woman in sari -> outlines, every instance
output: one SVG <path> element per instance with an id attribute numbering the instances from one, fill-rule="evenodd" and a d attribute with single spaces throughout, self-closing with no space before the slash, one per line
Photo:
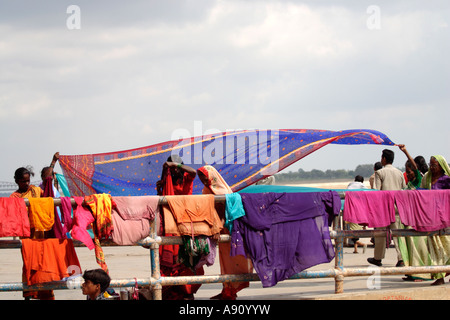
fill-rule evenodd
<path id="1" fill-rule="evenodd" d="M 424 266 L 429 265 L 430 259 L 430 255 L 427 243 L 428 237 L 424 236 L 419 236 L 415 237 L 398 237 L 398 247 L 401 253 L 405 266 Z M 422 176 L 423 176 L 419 168 L 423 168 L 423 164 L 419 163 L 420 156 L 413 159 L 403 144 L 399 144 L 398 147 L 404 153 L 408 159 L 405 164 L 407 180 L 408 181 L 406 190 L 415 190 L 421 187 Z M 432 279 L 430 274 L 411 274 L 401 278 L 406 281 L 414 281 L 414 282 Z M 411 227 L 402 225 L 400 226 L 406 229 L 411 229 Z M 429 170 L 425 163 L 426 170 Z"/>
<path id="2" fill-rule="evenodd" d="M 39 187 L 35 186 L 30 183 L 31 177 L 35 175 L 30 167 L 21 167 L 16 170 L 14 176 L 15 181 L 19 188 L 9 196 L 15 198 L 39 198 L 43 196 L 43 190 Z M 23 297 L 27 300 L 31 299 L 50 300 L 54 300 L 54 294 L 52 290 L 41 290 L 37 291 L 23 290 Z M 39 238 L 40 239 L 46 237 L 46 232 L 35 232 L 34 228 L 32 228 L 30 238 L 35 239 Z M 25 274 L 23 272 L 22 277 L 22 281 L 26 284 L 27 279 Z"/>
<path id="3" fill-rule="evenodd" d="M 234 256 L 230 256 L 230 243 L 219 242 L 219 257 L 221 274 L 243 274 L 252 273 L 253 268 L 252 265 L 251 260 L 241 255 Z M 217 170 L 209 164 L 198 169 L 197 172 L 200 179 L 204 185 L 202 192 L 204 194 L 213 194 L 217 195 L 234 193 Z M 231 282 L 223 283 L 223 288 L 221 293 L 211 298 L 212 299 L 225 300 L 235 300 L 237 297 L 237 292 L 249 286 L 249 281 L 245 282 Z M 221 218 L 224 219 L 224 215 L 225 207 L 216 205 L 216 208 Z M 222 230 L 221 234 L 229 234 L 229 231 L 224 227 Z"/>
<path id="4" fill-rule="evenodd" d="M 161 180 L 156 183 L 158 195 L 190 195 L 193 191 L 193 182 L 196 176 L 196 171 L 191 167 L 184 165 L 180 157 L 176 155 L 171 155 L 164 164 L 161 176 Z M 160 262 L 161 276 L 182 276 L 203 275 L 204 271 L 202 267 L 197 269 L 195 273 L 178 260 L 179 245 L 162 245 L 160 248 Z M 162 293 L 164 300 L 193 300 L 196 293 L 201 285 L 178 285 L 176 286 L 164 286 Z M 173 234 L 166 234 L 164 230 L 164 218 L 160 210 L 160 225 L 159 234 L 163 236 L 173 236 Z"/>
<path id="5" fill-rule="evenodd" d="M 442 155 L 431 156 L 430 161 L 429 170 L 422 179 L 421 187 L 425 189 L 437 190 L 440 189 L 450 189 L 450 169 L 448 163 Z M 445 265 L 450 264 L 450 236 L 430 236 L 428 239 L 428 249 L 430 253 L 432 265 Z M 449 274 L 441 273 L 432 274 L 433 279 L 438 279 L 431 285 L 440 285 L 445 283 L 444 277 Z"/>
<path id="6" fill-rule="evenodd" d="M 30 182 L 31 176 L 35 176 L 30 167 L 26 168 L 22 167 L 16 170 L 14 176 L 15 181 L 19 188 L 11 194 L 10 197 L 19 198 L 40 198 L 43 194 L 43 190 L 39 187 L 32 185 Z"/>

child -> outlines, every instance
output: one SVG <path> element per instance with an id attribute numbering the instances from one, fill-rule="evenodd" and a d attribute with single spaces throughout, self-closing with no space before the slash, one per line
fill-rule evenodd
<path id="1" fill-rule="evenodd" d="M 111 280 L 108 274 L 104 270 L 100 269 L 95 269 L 93 270 L 86 270 L 83 275 L 84 282 L 82 285 L 82 293 L 87 296 L 87 300 L 105 300 L 107 299 L 104 294 L 106 290 L 109 286 Z"/>

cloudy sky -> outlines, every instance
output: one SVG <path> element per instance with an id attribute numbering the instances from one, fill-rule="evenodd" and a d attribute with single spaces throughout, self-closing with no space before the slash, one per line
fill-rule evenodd
<path id="1" fill-rule="evenodd" d="M 41 1 L 1 0 L 0 6 L 0 148 L 2 152 L 0 181 L 12 181 L 14 170 L 19 166 L 32 165 L 36 172 L 49 163 L 55 151 L 65 154 L 90 154 L 131 149 L 170 140 L 174 131 L 181 128 L 194 133 L 194 123 L 199 120 L 203 130 L 302 128 L 335 130 L 354 129 L 375 129 L 387 134 L 394 142 L 406 144 L 411 154 L 429 156 L 442 153 L 450 162 L 450 65 L 450 4 L 448 0 L 432 1 L 281 1 L 196 0 L 132 1 Z M 290 169 L 354 169 L 356 165 L 378 162 L 383 146 L 327 146 L 297 163 Z M 395 146 L 398 156 L 394 165 L 403 166 L 406 159 Z"/>

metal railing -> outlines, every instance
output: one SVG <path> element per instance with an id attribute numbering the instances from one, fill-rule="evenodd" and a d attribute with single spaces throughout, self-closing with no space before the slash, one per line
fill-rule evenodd
<path id="1" fill-rule="evenodd" d="M 140 241 L 136 245 L 149 247 L 150 257 L 151 276 L 147 279 L 130 278 L 130 279 L 111 279 L 110 287 L 116 288 L 127 287 L 134 287 L 136 283 L 140 286 L 150 286 L 154 300 L 162 300 L 162 286 L 198 284 L 249 281 L 260 281 L 258 274 L 219 275 L 184 276 L 174 277 L 162 277 L 160 271 L 159 246 L 164 245 L 183 244 L 180 236 L 165 237 L 157 236 L 156 227 L 158 223 L 158 216 L 155 220 L 151 224 L 150 232 L 148 237 Z M 385 237 L 389 234 L 394 237 L 450 235 L 450 229 L 428 232 L 421 232 L 411 229 L 393 229 L 385 228 L 373 230 L 342 230 L 342 215 L 338 215 L 334 221 L 330 236 L 334 240 L 335 254 L 335 268 L 320 270 L 305 270 L 287 279 L 335 278 L 335 294 L 344 293 L 343 286 L 345 277 L 370 276 L 374 274 L 374 270 L 370 268 L 348 268 L 344 267 L 343 251 L 345 238 L 360 238 Z M 0 292 L 7 291 L 40 290 L 50 290 L 81 289 L 81 283 L 66 281 L 56 281 L 29 286 L 22 282 L 8 283 L 0 283 Z M 450 265 L 442 265 L 438 266 L 404 267 L 377 267 L 377 275 L 399 275 L 425 273 L 450 273 Z M 21 248 L 21 240 L 0 240 L 0 248 Z M 101 246 L 118 246 L 110 240 L 101 240 Z M 218 242 L 230 242 L 230 235 L 220 235 Z M 219 195 L 215 196 L 215 202 L 225 202 L 226 195 Z M 160 197 L 159 205 L 167 204 L 165 197 Z M 55 205 L 61 205 L 60 198 L 54 198 Z M 75 246 L 83 246 L 82 242 L 74 241 Z M 341 199 L 345 198 L 345 192 L 339 192 Z M 24 199 L 28 206 L 28 201 Z"/>

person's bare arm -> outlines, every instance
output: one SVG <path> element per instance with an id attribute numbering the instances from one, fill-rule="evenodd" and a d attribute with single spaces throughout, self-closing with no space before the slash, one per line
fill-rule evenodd
<path id="1" fill-rule="evenodd" d="M 418 170 L 418 168 L 414 160 L 407 150 L 404 144 L 398 144 L 399 149 L 404 153 L 410 162 L 412 167 L 414 170 Z"/>
<path id="2" fill-rule="evenodd" d="M 59 152 L 56 152 L 53 157 L 51 162 L 50 167 L 54 168 L 54 167 L 56 163 L 59 159 Z"/>

